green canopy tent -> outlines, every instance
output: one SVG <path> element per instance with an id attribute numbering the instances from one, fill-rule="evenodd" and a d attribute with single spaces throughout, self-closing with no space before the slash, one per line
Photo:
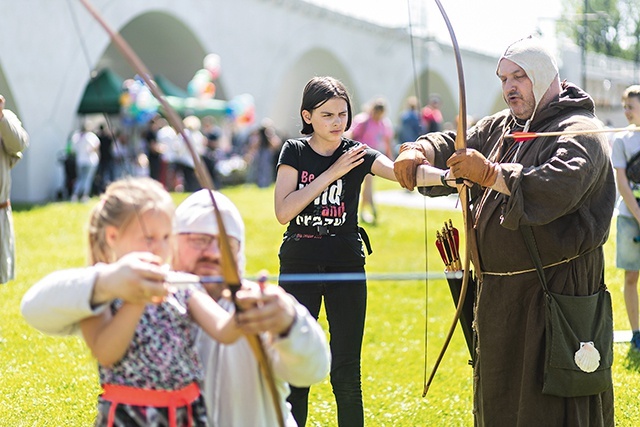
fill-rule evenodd
<path id="1" fill-rule="evenodd" d="M 157 85 L 166 97 L 167 103 L 182 116 L 193 115 L 201 118 L 205 116 L 214 116 L 218 117 L 223 116 L 228 113 L 228 106 L 226 101 L 217 99 L 201 99 L 190 97 L 187 91 L 178 86 L 162 75 L 155 75 L 154 79 Z M 159 109 L 162 114 L 163 109 L 160 105 Z"/>
<path id="2" fill-rule="evenodd" d="M 191 97 L 183 98 L 172 96 L 166 96 L 166 99 L 169 105 L 178 112 L 181 116 L 194 115 L 201 118 L 205 116 L 213 116 L 220 117 L 226 115 L 228 106 L 226 101 L 215 99 L 202 100 Z M 161 114 L 163 109 L 164 108 L 160 107 Z"/>
<path id="3" fill-rule="evenodd" d="M 100 71 L 86 86 L 82 99 L 78 108 L 78 114 L 93 114 L 97 113 L 116 114 L 120 113 L 120 98 L 122 91 L 122 86 L 123 80 L 118 74 L 106 68 Z"/>
<path id="4" fill-rule="evenodd" d="M 188 95 L 187 91 L 178 86 L 165 77 L 161 75 L 155 75 L 154 80 L 164 95 L 168 96 L 172 96 L 182 98 L 188 98 Z"/>
<path id="5" fill-rule="evenodd" d="M 98 113 L 117 114 L 121 112 L 120 98 L 123 91 L 123 79 L 116 73 L 106 68 L 100 71 L 86 86 L 77 114 L 93 114 Z M 155 82 L 165 95 L 169 105 L 177 111 L 181 116 L 192 115 L 203 117 L 208 115 L 217 116 L 224 116 L 227 112 L 227 101 L 212 99 L 202 100 L 188 96 L 187 92 L 162 76 L 158 75 L 154 77 Z M 163 107 L 158 106 L 161 114 Z"/>

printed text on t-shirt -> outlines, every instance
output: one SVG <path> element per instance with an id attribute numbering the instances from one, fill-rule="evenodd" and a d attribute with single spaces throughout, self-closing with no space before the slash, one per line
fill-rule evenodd
<path id="1" fill-rule="evenodd" d="M 344 186 L 342 177 L 327 187 L 314 201 L 313 204 L 314 208 L 312 213 L 307 213 L 303 212 L 296 216 L 295 221 L 296 225 L 313 227 L 320 226 L 328 226 L 335 227 L 343 225 L 346 220 L 346 216 L 345 205 L 343 199 L 343 190 Z M 300 190 L 310 183 L 314 179 L 314 175 L 303 170 L 299 185 Z"/>

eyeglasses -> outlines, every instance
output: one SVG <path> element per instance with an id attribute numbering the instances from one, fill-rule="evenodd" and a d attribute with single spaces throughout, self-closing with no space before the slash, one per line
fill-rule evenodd
<path id="1" fill-rule="evenodd" d="M 217 241 L 217 237 L 212 235 L 205 234 L 187 233 L 182 234 L 186 237 L 186 241 L 189 246 L 194 249 L 201 251 L 209 248 L 214 241 Z"/>

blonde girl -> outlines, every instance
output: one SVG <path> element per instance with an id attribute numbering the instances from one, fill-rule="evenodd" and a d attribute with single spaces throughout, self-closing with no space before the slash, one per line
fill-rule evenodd
<path id="1" fill-rule="evenodd" d="M 84 320 L 80 324 L 84 339 L 99 363 L 99 377 L 103 392 L 99 398 L 96 426 L 207 426 L 205 405 L 200 392 L 202 374 L 194 344 L 196 324 L 214 338 L 224 343 L 231 343 L 241 335 L 232 318 L 200 289 L 188 288 L 173 291 L 168 297 L 153 304 L 125 302 L 117 298 L 103 313 Z M 89 226 L 90 264 L 117 262 L 122 259 L 134 258 L 141 268 L 159 273 L 171 254 L 174 205 L 170 196 L 158 182 L 149 178 L 128 178 L 111 184 L 92 211 Z M 127 267 L 135 269 L 136 262 L 128 262 Z"/>

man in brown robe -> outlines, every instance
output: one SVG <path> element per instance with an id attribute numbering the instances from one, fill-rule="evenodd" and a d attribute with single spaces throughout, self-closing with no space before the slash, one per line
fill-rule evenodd
<path id="1" fill-rule="evenodd" d="M 402 186 L 411 190 L 416 186 L 431 186 L 431 195 L 449 194 L 457 190 L 446 185 L 454 178 L 464 178 L 475 190 L 472 212 L 480 259 L 476 307 L 477 357 L 474 369 L 474 413 L 476 426 L 614 426 L 613 387 L 600 394 L 572 399 L 542 394 L 545 345 L 544 299 L 542 288 L 519 227 L 532 226 L 550 291 L 568 295 L 592 295 L 598 290 L 604 270 L 603 246 L 608 236 L 616 193 L 605 134 L 548 136 L 522 141 L 504 137 L 513 132 L 587 131 L 600 129 L 591 97 L 573 84 L 560 81 L 555 61 L 536 39 L 528 38 L 512 44 L 498 61 L 497 74 L 502 83 L 503 95 L 509 108 L 479 121 L 468 133 L 468 149 L 456 152 L 454 145 L 455 134 L 451 132 L 425 134 L 415 142 L 404 144 L 393 168 Z M 442 184 L 438 174 L 442 168 Z"/>

